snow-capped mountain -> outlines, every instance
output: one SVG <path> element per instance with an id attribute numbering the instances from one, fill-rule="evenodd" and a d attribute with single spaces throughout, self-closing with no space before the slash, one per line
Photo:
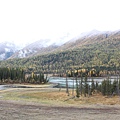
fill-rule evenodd
<path id="1" fill-rule="evenodd" d="M 112 32 L 108 31 L 103 31 L 91 30 L 93 31 L 81 33 L 80 35 L 74 36 L 70 34 L 66 34 L 60 37 L 52 39 L 42 39 L 32 43 L 28 45 L 23 48 L 24 44 L 23 42 L 23 45 L 19 45 L 19 47 L 16 45 L 12 43 L 7 42 L 1 43 L 0 44 L 0 60 L 4 60 L 10 58 L 8 59 L 19 58 L 23 58 L 32 56 L 37 55 L 44 54 L 52 52 L 59 51 L 66 49 L 70 48 L 68 47 L 70 46 L 74 46 L 74 45 L 76 42 L 76 40 L 78 45 L 80 42 L 80 45 L 86 44 L 85 40 L 88 40 L 89 38 L 89 42 L 93 37 L 99 37 L 99 35 L 102 35 L 102 37 L 106 37 L 117 33 L 116 31 Z M 94 40 L 91 41 L 94 42 Z"/>
<path id="2" fill-rule="evenodd" d="M 42 53 L 40 54 L 47 52 L 49 52 L 61 45 L 63 44 L 70 39 L 69 36 L 70 38 L 70 34 L 67 33 L 67 34 L 62 35 L 62 37 L 47 39 L 43 39 L 33 42 L 29 41 L 28 43 L 25 42 L 21 44 L 18 43 L 21 43 L 16 41 L 9 43 L 11 42 L 1 42 L 0 45 L 0 60 L 5 60 L 11 58 L 9 59 L 14 58 L 22 58 L 27 57 L 38 54 L 38 53 Z"/>
<path id="3" fill-rule="evenodd" d="M 37 54 L 39 52 L 45 52 L 50 50 L 51 47 L 51 49 L 57 47 L 57 45 L 56 45 L 49 39 L 42 39 L 40 40 L 39 40 L 30 44 L 22 49 L 18 51 L 10 57 L 13 58 L 22 58 L 31 56 Z"/>
<path id="4" fill-rule="evenodd" d="M 65 35 L 59 38 L 53 39 L 42 39 L 32 43 L 28 45 L 11 56 L 10 58 L 21 58 L 28 57 L 33 55 L 49 53 L 49 52 L 53 51 L 58 47 L 62 45 L 66 42 L 69 41 L 70 37 L 70 35 L 68 34 L 66 35 Z"/>
<path id="5" fill-rule="evenodd" d="M 3 42 L 1 43 L 0 44 L 0 60 L 3 60 L 7 59 L 17 51 L 17 46 L 13 43 L 7 42 Z"/>

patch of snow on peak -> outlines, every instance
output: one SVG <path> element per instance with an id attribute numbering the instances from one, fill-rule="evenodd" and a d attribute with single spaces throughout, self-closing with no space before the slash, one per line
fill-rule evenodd
<path id="1" fill-rule="evenodd" d="M 11 50 L 7 48 L 5 48 L 5 50 L 6 52 L 10 52 Z"/>
<path id="2" fill-rule="evenodd" d="M 5 53 L 1 54 L 0 55 L 0 60 L 4 60 L 5 58 Z"/>

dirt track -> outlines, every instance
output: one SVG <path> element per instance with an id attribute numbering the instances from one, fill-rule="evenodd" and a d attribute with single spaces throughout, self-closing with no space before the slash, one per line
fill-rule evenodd
<path id="1" fill-rule="evenodd" d="M 0 100 L 0 120 L 109 120 L 119 120 L 120 118 L 120 106 L 108 106 L 98 105 L 92 106 L 94 105 L 89 106 L 71 107 L 61 107 L 45 105 L 37 104 L 38 103 L 34 104 L 30 103 L 24 104 L 22 102 L 8 101 L 4 101 Z"/>

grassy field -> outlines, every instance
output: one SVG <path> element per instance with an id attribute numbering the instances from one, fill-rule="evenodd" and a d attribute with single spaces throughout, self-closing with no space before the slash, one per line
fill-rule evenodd
<path id="1" fill-rule="evenodd" d="M 48 104 L 53 104 L 53 103 L 57 105 L 58 104 L 73 105 L 92 104 L 96 104 L 111 105 L 120 104 L 120 96 L 113 96 L 111 97 L 103 96 L 100 94 L 94 94 L 89 97 L 80 96 L 80 98 L 72 98 L 72 90 L 70 90 L 70 96 L 67 95 L 65 91 L 65 89 L 61 89 L 60 92 L 58 88 L 49 88 L 49 85 L 44 85 L 44 87 L 40 85 L 34 86 L 36 85 L 27 85 L 27 87 L 30 86 L 34 88 L 10 88 L 6 90 L 1 90 L 0 93 L 1 95 L 0 99 L 9 100 L 17 100 L 38 102 L 42 102 Z M 74 94 L 75 96 L 75 92 L 74 90 Z"/>

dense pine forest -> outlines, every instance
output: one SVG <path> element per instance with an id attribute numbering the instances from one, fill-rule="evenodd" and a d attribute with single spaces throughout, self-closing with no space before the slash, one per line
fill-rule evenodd
<path id="1" fill-rule="evenodd" d="M 47 76 L 45 77 L 43 73 L 26 72 L 26 71 L 20 68 L 12 68 L 6 67 L 8 68 L 0 68 L 0 84 L 10 83 L 14 84 L 12 83 L 28 83 L 37 84 L 35 83 L 40 84 L 46 83 L 48 82 L 47 77 Z"/>

